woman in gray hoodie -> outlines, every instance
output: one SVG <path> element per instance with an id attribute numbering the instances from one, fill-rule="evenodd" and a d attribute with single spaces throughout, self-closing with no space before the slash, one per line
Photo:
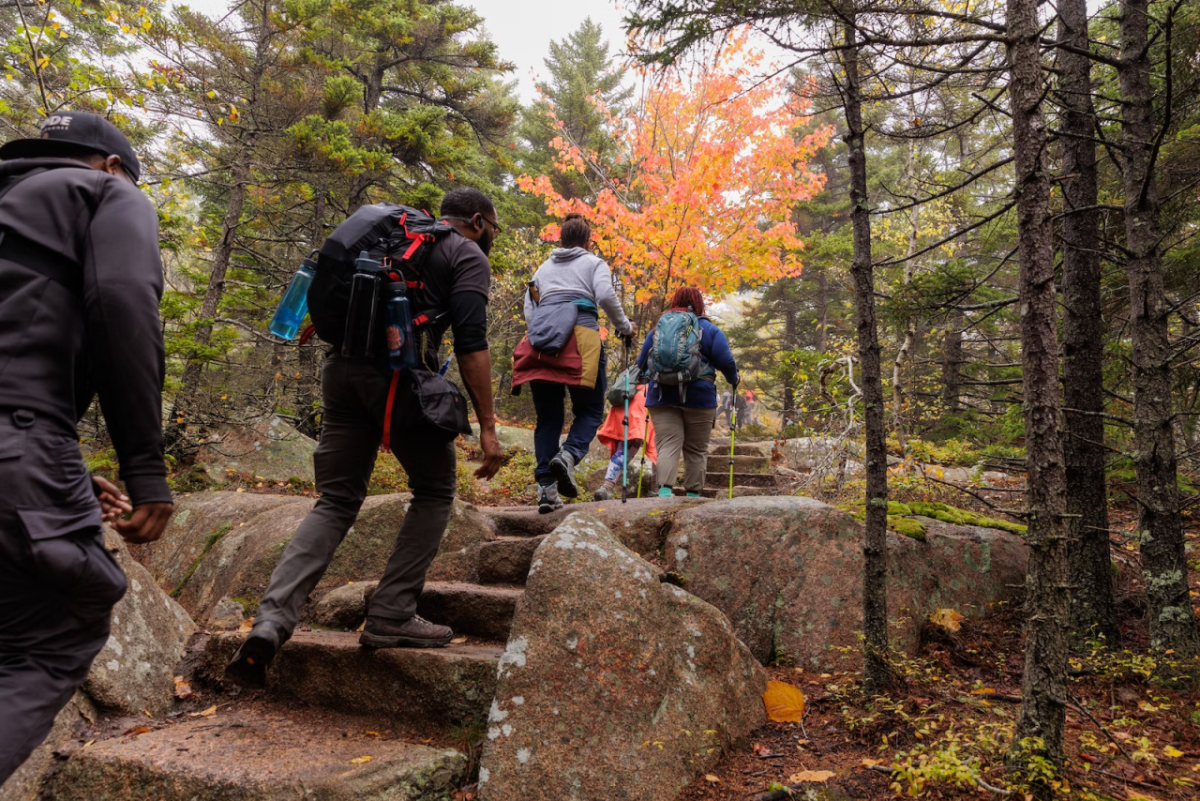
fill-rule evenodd
<path id="1" fill-rule="evenodd" d="M 606 354 L 601 347 L 594 387 L 541 380 L 530 381 L 537 420 L 535 433 L 536 477 L 539 488 L 539 512 L 548 513 L 564 505 L 559 495 L 574 498 L 579 494 L 574 475 L 575 465 L 586 455 L 598 428 L 603 423 L 606 386 Z M 619 335 L 628 341 L 636 332 L 636 326 L 628 320 L 613 287 L 610 268 L 604 260 L 592 254 L 591 228 L 581 215 L 569 214 L 562 225 L 560 245 L 535 273 L 525 300 L 524 311 L 527 324 L 532 327 L 540 307 L 547 311 L 568 302 L 578 309 L 575 325 L 599 331 L 598 310 L 603 309 Z M 565 416 L 565 397 L 569 393 L 574 418 L 565 442 L 560 442 Z"/>

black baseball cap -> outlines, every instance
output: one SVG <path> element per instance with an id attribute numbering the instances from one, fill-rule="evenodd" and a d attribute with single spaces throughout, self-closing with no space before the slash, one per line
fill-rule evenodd
<path id="1" fill-rule="evenodd" d="M 55 112 L 39 124 L 40 137 L 16 139 L 0 146 L 0 159 L 6 160 L 19 158 L 54 157 L 62 154 L 64 145 L 88 148 L 104 156 L 115 155 L 120 157 L 122 166 L 136 182 L 140 176 L 140 164 L 130 142 L 118 128 L 102 117 L 93 113 L 77 111 Z"/>

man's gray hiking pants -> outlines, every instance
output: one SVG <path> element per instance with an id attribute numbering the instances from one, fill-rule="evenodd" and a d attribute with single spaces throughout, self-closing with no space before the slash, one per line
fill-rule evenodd
<path id="1" fill-rule="evenodd" d="M 368 491 L 368 484 L 379 452 L 391 374 L 369 364 L 348 361 L 334 354 L 325 361 L 322 378 L 324 408 L 321 435 L 315 455 L 316 488 L 322 496 L 294 534 L 273 574 L 254 620 L 279 623 L 290 637 L 299 619 L 301 608 L 324 574 L 336 550 L 354 522 Z M 403 431 L 392 431 L 392 451 L 407 474 L 413 498 L 399 530 L 396 543 L 371 602 L 370 615 L 405 621 L 414 615 L 429 566 L 435 556 L 452 511 L 456 485 L 456 453 L 453 443 L 424 443 Z"/>

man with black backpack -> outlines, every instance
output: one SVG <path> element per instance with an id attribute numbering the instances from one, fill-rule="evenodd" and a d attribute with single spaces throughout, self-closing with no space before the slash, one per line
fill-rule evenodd
<path id="1" fill-rule="evenodd" d="M 425 404 L 433 396 L 452 402 L 458 391 L 438 376 L 439 346 L 448 327 L 453 330 L 457 362 L 478 417 L 484 459 L 475 476 L 486 479 L 496 474 L 502 461 L 492 406 L 491 368 L 486 333 L 486 308 L 490 283 L 489 251 L 500 228 L 492 202 L 478 190 L 460 187 L 446 194 L 437 220 L 415 210 L 387 204 L 363 207 L 334 231 L 323 247 L 309 294 L 309 310 L 319 336 L 337 347 L 324 364 L 322 432 L 314 459 L 320 499 L 291 540 L 260 603 L 253 628 L 225 672 L 228 677 L 244 686 L 263 687 L 270 662 L 293 631 L 304 603 L 321 578 L 363 504 L 381 441 L 388 445 L 406 471 L 413 496 L 383 576 L 373 596 L 360 643 L 371 648 L 445 646 L 455 636 L 449 627 L 431 623 L 414 614 L 428 567 L 435 556 L 451 514 L 456 485 L 456 452 L 452 440 L 465 420 L 447 423 Z M 419 367 L 389 370 L 387 350 L 366 346 L 361 354 L 346 351 L 363 343 L 343 338 L 343 331 L 372 331 L 351 318 L 359 306 L 355 292 L 377 271 L 398 294 L 405 283 L 418 316 L 414 323 L 421 346 Z M 379 307 L 368 303 L 361 313 L 374 316 Z M 441 384 L 441 392 L 425 392 L 432 384 Z"/>
<path id="2" fill-rule="evenodd" d="M 0 295 L 0 545 L 0 785 L 14 772 L 50 731 L 56 715 L 85 681 L 94 658 L 109 639 L 111 610 L 126 591 L 126 577 L 104 546 L 100 525 L 106 520 L 130 543 L 158 539 L 174 511 L 163 452 L 161 401 L 165 364 L 158 305 L 163 285 L 156 211 L 136 185 L 141 169 L 131 144 L 115 126 L 95 114 L 61 111 L 44 119 L 38 138 L 16 139 L 0 149 Z M 90 477 L 82 460 L 76 424 L 98 394 L 129 498 L 108 481 Z M 132 510 L 129 520 L 115 519 Z"/>

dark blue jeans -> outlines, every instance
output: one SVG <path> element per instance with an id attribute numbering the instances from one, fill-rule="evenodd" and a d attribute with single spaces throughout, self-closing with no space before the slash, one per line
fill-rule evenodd
<path id="1" fill-rule="evenodd" d="M 553 484 L 554 479 L 549 467 L 550 460 L 560 451 L 560 439 L 565 419 L 565 395 L 570 394 L 574 418 L 566 439 L 561 445 L 561 449 L 572 455 L 577 463 L 586 455 L 599 427 L 603 423 L 607 380 L 606 371 L 606 353 L 602 348 L 596 387 L 589 389 L 584 387 L 545 382 L 532 382 L 530 386 L 537 418 L 535 433 L 535 453 L 537 460 L 535 478 L 540 485 Z"/>

